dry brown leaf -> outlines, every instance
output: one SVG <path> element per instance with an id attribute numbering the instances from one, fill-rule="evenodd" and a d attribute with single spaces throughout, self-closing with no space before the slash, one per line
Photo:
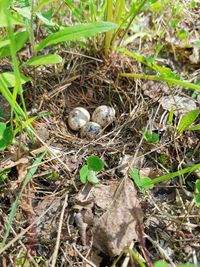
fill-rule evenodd
<path id="1" fill-rule="evenodd" d="M 95 218 L 95 223 L 93 228 L 94 242 L 94 246 L 102 252 L 111 256 L 118 255 L 122 251 L 124 247 L 129 245 L 133 239 L 137 240 L 138 236 L 136 232 L 136 228 L 137 222 L 135 214 L 138 213 L 142 214 L 137 196 L 137 192 L 132 181 L 126 177 L 119 185 L 107 210 L 100 218 Z"/>

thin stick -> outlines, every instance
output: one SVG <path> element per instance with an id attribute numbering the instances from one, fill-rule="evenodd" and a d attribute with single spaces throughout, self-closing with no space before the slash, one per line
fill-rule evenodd
<path id="1" fill-rule="evenodd" d="M 57 238 L 55 247 L 52 259 L 52 262 L 51 267 L 55 267 L 58 253 L 59 249 L 61 234 L 63 222 L 65 210 L 67 206 L 67 204 L 68 194 L 66 194 L 62 210 L 60 217 L 60 219 L 58 229 Z"/>

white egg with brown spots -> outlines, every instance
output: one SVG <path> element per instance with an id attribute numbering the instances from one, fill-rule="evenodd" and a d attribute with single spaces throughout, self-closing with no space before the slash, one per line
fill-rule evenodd
<path id="1" fill-rule="evenodd" d="M 68 124 L 71 129 L 75 131 L 77 131 L 81 129 L 85 124 L 89 122 L 90 118 L 90 114 L 89 113 L 86 109 L 81 107 L 76 107 L 78 108 L 74 108 L 69 114 L 68 119 Z"/>
<path id="2" fill-rule="evenodd" d="M 112 123 L 115 119 L 115 109 L 111 107 L 106 105 L 102 105 L 102 106 L 97 107 L 93 113 L 92 118 L 93 121 L 97 123 L 103 127 L 104 127 Z"/>
<path id="3" fill-rule="evenodd" d="M 101 131 L 102 130 L 101 126 L 97 123 L 93 122 L 88 122 L 88 123 L 84 125 L 81 129 L 80 136 L 81 134 L 81 138 L 91 139 L 95 139 Z"/>

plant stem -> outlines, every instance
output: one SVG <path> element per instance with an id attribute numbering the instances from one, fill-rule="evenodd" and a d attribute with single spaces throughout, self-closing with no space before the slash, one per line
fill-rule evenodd
<path id="1" fill-rule="evenodd" d="M 4 0 L 4 12 L 6 16 L 7 24 L 8 35 L 10 40 L 10 51 L 12 60 L 14 75 L 15 73 L 15 79 L 16 81 L 15 86 L 13 92 L 12 98 L 11 113 L 11 126 L 13 126 L 13 112 L 15 108 L 17 95 L 18 93 L 20 96 L 20 97 L 24 113 L 26 117 L 27 118 L 28 118 L 26 110 L 25 102 L 23 96 L 23 90 L 22 88 L 20 74 L 18 61 L 16 55 L 16 46 L 13 31 L 11 22 L 10 17 L 11 19 L 11 15 L 7 1 Z"/>
<path id="2" fill-rule="evenodd" d="M 124 73 L 120 74 L 121 77 L 134 78 L 145 79 L 157 81 L 161 81 L 173 84 L 182 86 L 188 88 L 193 89 L 199 91 L 200 91 L 200 86 L 195 84 L 190 83 L 188 82 L 175 79 L 166 77 L 161 77 L 153 75 L 147 75 L 131 73 Z"/>
<path id="3" fill-rule="evenodd" d="M 124 36 L 125 36 L 129 29 L 132 23 L 135 18 L 140 12 L 143 6 L 146 4 L 147 0 L 143 0 L 139 6 L 133 14 L 133 15 L 128 24 L 126 27 L 126 28 L 120 40 L 118 45 L 120 46 L 122 41 L 123 41 Z"/>
<path id="4" fill-rule="evenodd" d="M 104 48 L 105 52 L 105 56 L 107 59 L 109 48 L 110 48 L 112 33 L 112 31 L 108 31 L 107 33 L 106 31 L 105 38 L 105 46 Z M 107 8 L 106 21 L 108 21 L 112 22 L 113 18 L 112 10 L 113 8 L 113 0 L 107 0 Z"/>

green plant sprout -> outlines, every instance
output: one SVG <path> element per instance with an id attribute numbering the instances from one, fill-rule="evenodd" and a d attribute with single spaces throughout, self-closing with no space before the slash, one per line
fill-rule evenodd
<path id="1" fill-rule="evenodd" d="M 143 192 L 148 189 L 152 189 L 153 188 L 155 184 L 167 181 L 181 175 L 188 173 L 192 173 L 193 171 L 200 170 L 200 163 L 194 165 L 175 172 L 166 174 L 166 175 L 158 177 L 159 178 L 152 179 L 148 177 L 140 177 L 139 170 L 134 168 L 130 170 L 130 176 L 131 178 L 135 183 L 141 192 Z M 195 191 L 194 193 L 195 203 L 198 208 L 200 208 L 200 180 L 197 180 L 195 184 Z"/>
<path id="2" fill-rule="evenodd" d="M 84 165 L 80 170 L 80 179 L 83 184 L 84 184 L 87 182 L 89 182 L 93 184 L 98 184 L 99 182 L 99 180 L 96 175 L 98 175 L 96 174 L 104 169 L 104 164 L 103 160 L 101 160 L 98 156 L 92 155 L 87 158 L 87 164 Z"/>
<path id="3" fill-rule="evenodd" d="M 13 137 L 13 131 L 11 126 L 7 126 L 6 123 L 2 122 L 0 122 L 0 150 L 4 150 L 6 148 L 12 143 Z"/>
<path id="4" fill-rule="evenodd" d="M 135 183 L 140 190 L 141 192 L 145 192 L 143 191 L 147 189 L 152 189 L 154 186 L 150 184 L 150 185 L 145 186 L 145 183 L 151 181 L 151 178 L 150 178 L 146 176 L 141 178 L 139 172 L 139 170 L 135 168 L 134 168 L 130 170 L 130 176 L 131 178 Z"/>
<path id="5" fill-rule="evenodd" d="M 159 139 L 159 135 L 158 134 L 153 132 L 149 130 L 145 130 L 147 131 L 143 131 L 143 136 L 146 141 L 150 143 L 154 144 L 158 143 Z"/>

